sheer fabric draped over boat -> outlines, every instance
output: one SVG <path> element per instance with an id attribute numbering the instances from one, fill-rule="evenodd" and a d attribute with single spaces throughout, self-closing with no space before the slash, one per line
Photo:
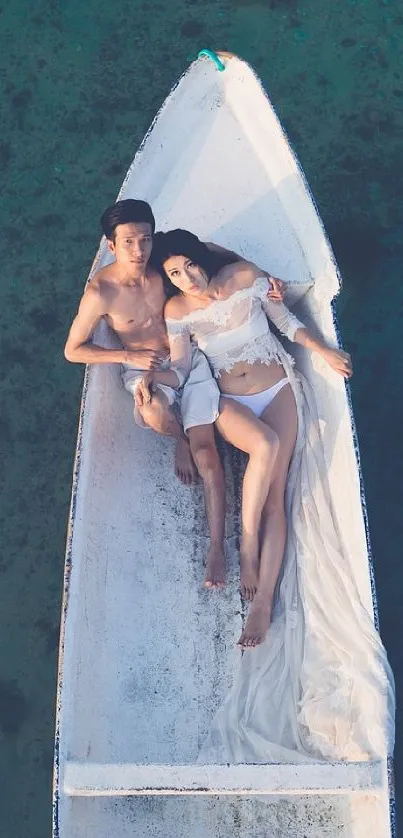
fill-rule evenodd
<path id="1" fill-rule="evenodd" d="M 366 760 L 385 753 L 385 735 L 390 753 L 393 747 L 394 703 L 393 678 L 381 640 L 370 615 L 364 606 L 353 578 L 354 556 L 348 555 L 339 534 L 332 503 L 314 396 L 307 382 L 293 369 L 293 360 L 269 327 L 266 314 L 281 333 L 291 340 L 302 323 L 284 306 L 267 299 L 268 280 L 259 276 L 250 287 L 239 290 L 227 299 L 215 301 L 206 308 L 189 313 L 181 320 L 167 320 L 172 360 L 187 369 L 192 338 L 204 350 L 216 374 L 242 360 L 282 363 L 296 398 L 298 417 L 298 438 L 289 473 L 286 496 L 287 542 L 272 624 L 265 642 L 259 647 L 243 654 L 233 688 L 213 721 L 210 733 L 200 752 L 199 762 L 294 762 L 311 758 L 330 760 Z"/>
<path id="2" fill-rule="evenodd" d="M 289 473 L 286 496 L 287 542 L 272 624 L 264 643 L 252 651 L 243 653 L 234 683 L 225 702 L 213 719 L 210 732 L 200 751 L 199 762 L 239 763 L 244 762 L 305 762 L 310 759 L 361 761 L 385 754 L 385 737 L 390 754 L 394 748 L 394 690 L 393 677 L 384 648 L 371 616 L 363 605 L 351 572 L 354 556 L 347 556 L 337 527 L 326 476 L 326 467 L 313 394 L 305 379 L 293 369 L 289 357 L 277 339 L 272 336 L 295 394 L 299 422 L 297 443 Z"/>
<path id="3" fill-rule="evenodd" d="M 386 734 L 390 753 L 393 747 L 394 703 L 393 678 L 381 640 L 372 619 L 362 602 L 353 577 L 354 556 L 348 555 L 339 534 L 328 484 L 325 460 L 314 396 L 307 382 L 294 368 L 294 362 L 270 328 L 267 316 L 290 341 L 303 325 L 283 304 L 273 303 L 267 298 L 268 280 L 259 276 L 249 288 L 241 289 L 228 298 L 215 301 L 206 308 L 191 312 L 180 320 L 167 320 L 172 362 L 186 370 L 190 362 L 191 339 L 204 350 L 216 375 L 240 361 L 277 362 L 283 365 L 296 399 L 298 418 L 298 437 L 288 477 L 286 497 L 287 542 L 272 624 L 263 645 L 243 654 L 233 688 L 213 721 L 210 733 L 200 752 L 199 762 L 295 762 L 309 759 L 340 760 L 367 760 L 384 754 Z"/>

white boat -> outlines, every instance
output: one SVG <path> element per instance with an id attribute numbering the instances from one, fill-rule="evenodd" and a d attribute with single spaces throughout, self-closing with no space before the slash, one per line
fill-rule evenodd
<path id="1" fill-rule="evenodd" d="M 54 783 L 54 838 L 232 838 L 250 836 L 257 838 L 390 838 L 393 834 L 394 809 L 386 730 L 383 748 L 376 759 L 362 761 L 203 765 L 196 759 L 213 717 L 234 678 L 240 655 L 234 644 L 241 630 L 242 611 L 237 582 L 237 477 L 240 463 L 234 452 L 225 451 L 230 514 L 228 522 L 229 584 L 225 593 L 216 595 L 203 589 L 203 552 L 207 536 L 200 488 L 187 490 L 174 479 L 172 442 L 134 425 L 131 401 L 114 366 L 94 366 L 86 371 L 79 427 L 67 545 L 60 648 Z M 201 237 L 242 253 L 288 283 L 287 300 L 306 323 L 314 323 L 329 341 L 338 341 L 332 301 L 339 291 L 339 277 L 332 253 L 303 175 L 271 105 L 250 66 L 233 55 L 220 53 L 219 66 L 204 55 L 192 64 L 167 99 L 130 167 L 119 198 L 138 197 L 151 202 L 159 230 L 185 226 Z M 357 447 L 349 397 L 342 379 L 336 380 L 322 360 L 297 356 L 298 365 L 315 390 L 333 507 L 351 561 L 350 571 L 368 613 L 375 619 L 375 597 Z M 92 271 L 109 261 L 104 240 Z M 106 346 L 111 338 L 103 324 L 95 337 Z"/>

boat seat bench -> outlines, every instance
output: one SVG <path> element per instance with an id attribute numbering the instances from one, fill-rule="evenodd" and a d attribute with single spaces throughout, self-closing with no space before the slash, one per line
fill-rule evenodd
<path id="1" fill-rule="evenodd" d="M 317 762 L 298 764 L 165 765 L 161 764 L 103 764 L 70 761 L 65 765 L 64 778 L 64 792 L 70 796 L 182 795 L 222 794 L 231 795 L 253 795 L 362 794 L 380 795 L 385 790 L 386 767 L 382 761 L 324 763 Z"/>

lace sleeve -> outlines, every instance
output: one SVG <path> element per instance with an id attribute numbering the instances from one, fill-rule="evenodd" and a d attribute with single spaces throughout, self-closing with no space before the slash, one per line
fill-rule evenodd
<path id="1" fill-rule="evenodd" d="M 298 329 L 306 329 L 305 325 L 293 314 L 290 311 L 283 303 L 271 301 L 267 296 L 269 288 L 269 284 L 268 280 L 264 278 L 260 278 L 255 284 L 258 295 L 262 303 L 262 306 L 268 318 L 284 336 L 292 342 Z"/>
<path id="2" fill-rule="evenodd" d="M 191 340 L 187 325 L 183 321 L 166 318 L 166 326 L 169 340 L 171 363 L 171 367 L 177 375 L 179 380 L 179 387 L 182 387 L 190 372 L 192 355 Z"/>

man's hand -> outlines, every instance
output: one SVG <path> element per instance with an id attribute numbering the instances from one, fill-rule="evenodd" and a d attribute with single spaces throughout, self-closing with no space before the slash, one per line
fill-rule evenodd
<path id="1" fill-rule="evenodd" d="M 126 356 L 125 363 L 129 364 L 139 369 L 150 370 L 159 368 L 162 362 L 167 359 L 168 353 L 161 350 L 158 351 L 150 349 L 146 349 L 142 350 L 126 350 Z"/>
<path id="2" fill-rule="evenodd" d="M 281 280 L 277 278 L 267 274 L 269 282 L 271 286 L 268 291 L 267 296 L 271 301 L 276 302 L 283 302 L 285 291 L 285 283 Z"/>
<path id="3" fill-rule="evenodd" d="M 138 381 L 135 392 L 135 405 L 139 408 L 143 407 L 151 403 L 152 393 L 153 376 L 152 372 L 148 372 Z"/>

